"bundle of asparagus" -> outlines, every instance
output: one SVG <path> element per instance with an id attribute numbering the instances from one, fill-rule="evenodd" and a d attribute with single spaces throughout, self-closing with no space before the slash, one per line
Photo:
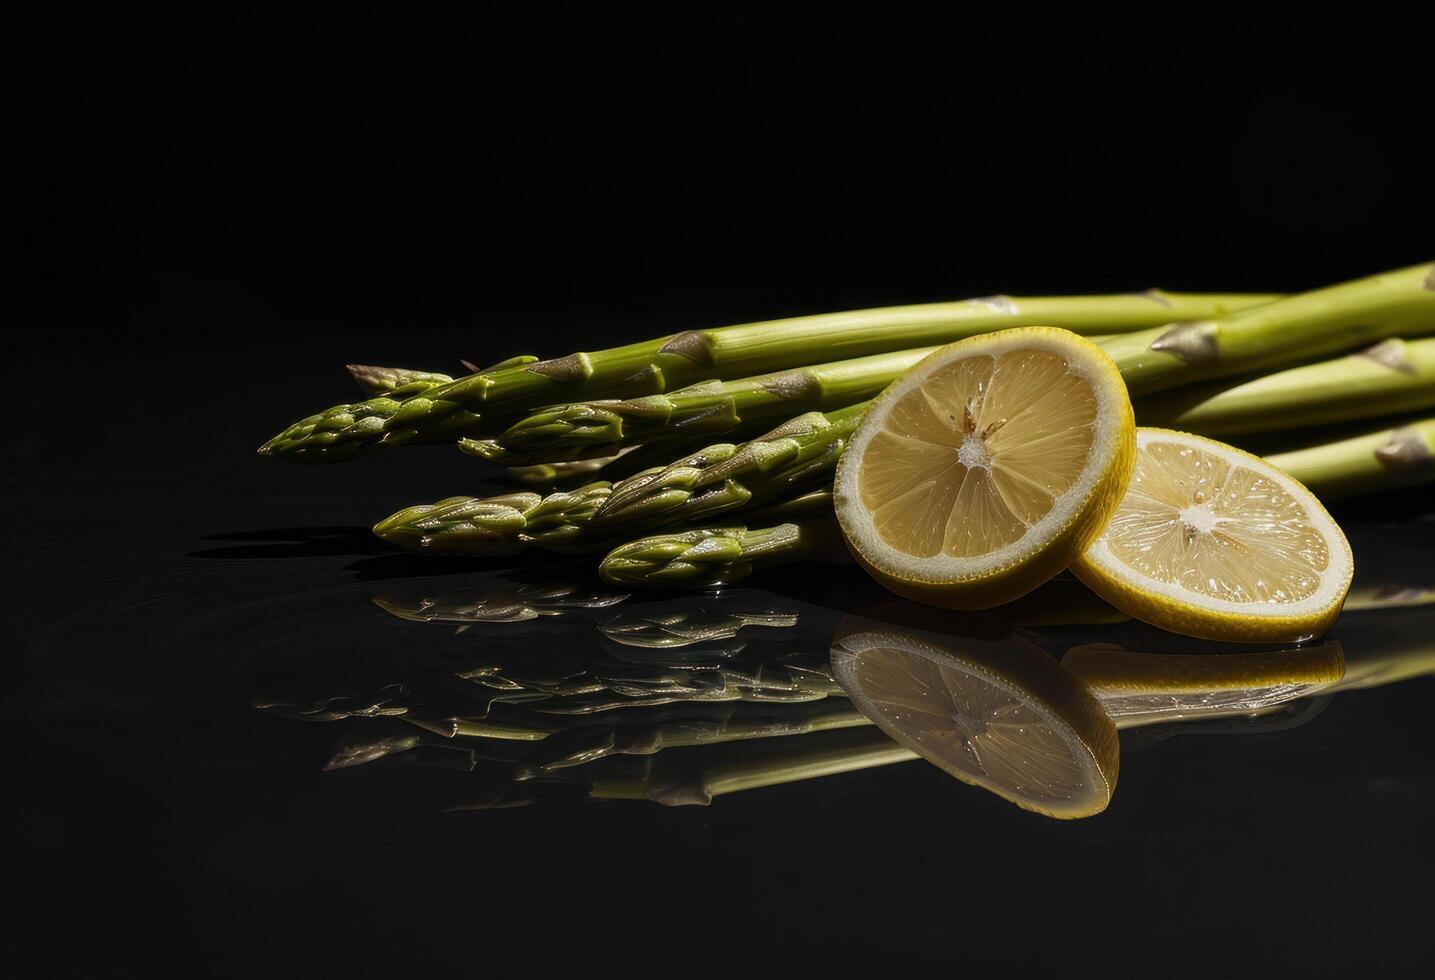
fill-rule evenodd
<path id="1" fill-rule="evenodd" d="M 714 329 L 689 331 L 597 352 L 581 352 L 550 360 L 514 359 L 437 386 L 389 391 L 357 404 L 341 404 L 296 422 L 264 444 L 259 452 L 295 462 L 333 462 L 408 442 L 444 442 L 503 430 L 504 417 L 535 406 L 594 398 L 643 396 L 710 379 L 733 379 L 809 365 L 813 349 L 847 359 L 935 345 L 979 333 L 1021 325 L 1053 324 L 1087 335 L 1140 330 L 1171 322 L 1217 317 L 1274 300 L 1272 295 L 1187 295 L 1151 291 L 1128 295 L 1040 298 L 989 297 L 964 301 L 827 314 Z"/>
<path id="2" fill-rule="evenodd" d="M 1012 299 L 1007 297 L 862 311 L 675 334 L 638 344 L 544 361 L 522 357 L 462 377 L 353 365 L 350 372 L 374 398 L 310 416 L 264 444 L 261 453 L 300 462 L 335 461 L 406 442 L 458 441 L 466 452 L 528 469 L 523 478 L 601 477 L 570 489 L 447 499 L 400 510 L 374 527 L 380 538 L 417 550 L 465 554 L 509 554 L 533 547 L 580 553 L 607 553 L 602 574 L 624 585 L 715 585 L 737 580 L 757 566 L 842 555 L 825 514 L 834 466 L 872 397 L 938 343 L 1027 323 L 1056 325 L 1093 337 L 1114 360 L 1135 397 L 1137 422 L 1236 439 L 1330 498 L 1435 480 L 1435 368 L 1435 321 L 1435 265 L 1425 264 L 1290 296 L 1143 293 L 1105 296 Z M 703 435 L 734 435 L 774 421 L 777 427 L 745 442 L 700 443 Z M 1365 422 L 1364 433 L 1306 434 L 1305 428 Z M 812 350 L 823 350 L 824 364 L 809 365 Z"/>

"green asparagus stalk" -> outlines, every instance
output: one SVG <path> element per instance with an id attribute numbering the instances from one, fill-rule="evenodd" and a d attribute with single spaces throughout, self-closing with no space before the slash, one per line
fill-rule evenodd
<path id="1" fill-rule="evenodd" d="M 694 432 L 727 433 L 743 422 L 787 416 L 805 409 L 825 411 L 871 399 L 935 348 L 921 348 L 823 364 L 732 381 L 710 381 L 673 392 L 626 400 L 596 401 L 548 407 L 519 421 L 493 439 L 463 439 L 459 444 L 464 451 L 496 462 L 519 465 L 548 460 L 566 460 L 611 455 L 626 445 L 663 440 Z"/>
<path id="2" fill-rule="evenodd" d="M 371 396 L 386 396 L 398 398 L 405 398 L 454 381 L 449 375 L 412 369 L 351 364 L 345 367 L 363 392 Z"/>
<path id="3" fill-rule="evenodd" d="M 510 478 L 536 489 L 541 485 L 549 490 L 571 489 L 579 483 L 606 481 L 615 484 L 643 471 L 663 468 L 685 454 L 706 451 L 713 437 L 710 433 L 698 433 L 664 439 L 652 444 L 625 447 L 614 456 L 562 461 L 507 468 Z M 735 431 L 726 434 L 729 439 L 738 440 L 762 436 L 768 431 L 760 421 L 740 425 Z"/>
<path id="4" fill-rule="evenodd" d="M 612 485 L 602 480 L 571 491 L 560 491 L 543 496 L 529 491 L 484 498 L 458 496 L 401 510 L 375 525 L 373 532 L 382 539 L 405 548 L 441 553 L 497 555 L 512 554 L 531 546 L 557 550 L 590 550 L 595 540 L 585 532 L 584 525 L 611 491 Z"/>
<path id="5" fill-rule="evenodd" d="M 1101 338 L 1133 392 L 1153 391 L 1208 378 L 1218 378 L 1290 363 L 1404 332 L 1417 334 L 1435 331 L 1435 292 L 1423 286 L 1435 266 L 1419 266 L 1302 294 L 1214 321 L 1190 322 Z M 737 381 L 707 383 L 667 394 L 623 401 L 588 402 L 548 407 L 519 421 L 492 439 L 463 441 L 466 451 L 497 461 L 517 463 L 610 454 L 628 443 L 666 439 L 686 430 L 725 431 L 743 420 L 782 414 L 796 406 L 824 410 L 870 398 L 930 350 L 913 351 L 832 363 Z M 1395 389 L 1392 401 L 1429 385 L 1397 385 L 1384 377 L 1379 384 Z M 1287 392 L 1276 383 L 1245 397 L 1246 402 Z M 1381 353 L 1399 361 L 1399 349 L 1380 348 Z"/>
<path id="6" fill-rule="evenodd" d="M 815 412 L 803 415 L 744 445 L 716 444 L 669 465 L 642 472 L 616 484 L 599 480 L 571 491 L 559 491 L 543 496 L 529 492 L 478 498 L 461 496 L 406 508 L 377 523 L 374 534 L 398 546 L 438 553 L 496 555 L 511 554 L 530 546 L 563 551 L 595 550 L 637 522 L 647 529 L 691 523 L 722 512 L 775 500 L 809 485 L 820 485 L 831 473 L 845 440 L 865 412 L 865 404 L 826 415 Z M 623 496 L 623 504 L 599 520 L 597 514 L 614 492 Z"/>
<path id="7" fill-rule="evenodd" d="M 706 587 L 727 585 L 747 577 L 753 570 L 773 564 L 789 564 L 801 561 L 846 562 L 847 553 L 834 518 L 824 516 L 762 528 L 733 527 L 692 530 L 648 537 L 620 546 L 608 554 L 600 565 L 600 576 L 609 583 L 650 587 Z"/>
<path id="8" fill-rule="evenodd" d="M 1417 336 L 1435 332 L 1435 265 L 1427 263 L 1294 295 L 1214 320 L 1201 319 L 1124 334 L 1103 345 L 1121 369 L 1131 394 L 1139 395 L 1205 379 L 1233 376 L 1306 360 L 1396 336 Z"/>
<path id="9" fill-rule="evenodd" d="M 749 576 L 756 569 L 813 560 L 840 561 L 844 555 L 830 543 L 841 540 L 835 518 L 814 516 L 795 524 L 698 529 L 646 537 L 615 548 L 600 564 L 600 574 L 606 581 L 632 588 L 729 586 Z M 1325 500 L 1435 481 L 1435 416 L 1364 436 L 1267 456 L 1266 460 L 1296 478 Z M 806 499 L 811 512 L 830 507 L 830 494 L 814 493 Z"/>
<path id="10" fill-rule="evenodd" d="M 1330 500 L 1435 481 L 1435 415 L 1356 437 L 1267 456 L 1267 461 L 1293 475 L 1324 499 Z"/>
<path id="11" fill-rule="evenodd" d="M 866 402 L 827 414 L 808 412 L 741 446 L 716 446 L 678 461 L 660 471 L 637 475 L 614 489 L 589 520 L 593 527 L 611 526 L 641 521 L 689 522 L 786 495 L 796 488 L 827 481 L 848 439 L 866 413 Z"/>
<path id="12" fill-rule="evenodd" d="M 1136 418 L 1143 424 L 1160 424 L 1204 434 L 1263 431 L 1298 424 L 1302 427 L 1345 418 L 1361 418 L 1435 405 L 1435 338 L 1408 342 L 1394 337 L 1362 353 L 1295 368 L 1231 386 L 1198 389 L 1198 397 L 1183 400 L 1173 409 L 1157 398 L 1138 405 Z M 589 527 L 662 523 L 691 523 L 791 491 L 795 486 L 820 485 L 829 479 L 847 440 L 863 418 L 867 406 L 864 402 L 833 413 L 808 413 L 743 446 L 717 445 L 680 460 L 665 469 L 638 475 L 615 487 L 588 520 Z M 1385 455 L 1398 463 L 1404 457 L 1390 449 Z M 1413 463 L 1419 458 L 1418 448 L 1407 449 Z M 1318 484 L 1324 478 L 1317 472 L 1311 476 Z"/>
<path id="13" fill-rule="evenodd" d="M 401 400 L 387 394 L 355 404 L 341 404 L 294 423 L 262 446 L 259 453 L 295 462 L 338 462 L 385 447 L 414 442 L 444 442 L 500 430 L 496 418 L 537 405 L 659 393 L 708 379 L 740 378 L 809 364 L 812 350 L 821 350 L 836 360 L 939 344 L 981 333 L 1021 325 L 1055 325 L 1088 335 L 1118 333 L 1179 321 L 1220 316 L 1277 299 L 1273 294 L 1171 294 L 1154 290 L 1138 294 L 1074 297 L 1024 298 L 1001 297 L 827 314 L 675 334 L 630 345 L 520 365 L 487 369 Z"/>
<path id="14" fill-rule="evenodd" d="M 375 533 L 390 543 L 419 550 L 461 554 L 511 554 L 528 545 L 574 551 L 591 550 L 637 526 L 650 531 L 690 525 L 811 487 L 823 487 L 867 407 L 864 402 L 832 413 L 807 413 L 744 445 L 718 444 L 614 484 L 599 482 L 541 497 L 533 493 L 484 498 L 458 497 L 402 510 L 376 525 Z M 1180 427 L 1203 433 L 1236 424 L 1262 427 L 1330 418 L 1323 405 L 1330 401 L 1356 417 L 1364 413 L 1359 398 L 1344 393 L 1355 390 L 1378 402 L 1382 398 L 1363 382 L 1374 377 L 1390 397 L 1384 404 L 1414 404 L 1426 397 L 1404 372 L 1359 355 L 1294 369 L 1231 388 L 1216 395 L 1179 413 Z M 1290 469 L 1328 499 L 1423 481 L 1431 442 L 1426 423 L 1413 423 L 1404 428 L 1270 457 L 1280 467 Z M 1420 372 L 1435 346 L 1435 340 L 1400 343 Z M 1141 407 L 1137 418 L 1144 424 L 1169 421 L 1155 408 Z M 1290 382 L 1297 374 L 1306 380 L 1301 387 Z"/>
<path id="15" fill-rule="evenodd" d="M 1296 367 L 1252 379 L 1192 386 L 1136 402 L 1136 412 L 1139 423 L 1216 436 L 1268 432 L 1298 424 L 1303 427 L 1401 414 L 1435 407 L 1435 337 L 1410 341 L 1391 337 L 1361 352 L 1318 363 Z"/>
<path id="16" fill-rule="evenodd" d="M 534 487 L 553 487 L 559 484 L 572 483 L 598 475 L 608 465 L 618 458 L 614 456 L 509 467 L 508 477 L 516 483 Z"/>
<path id="17" fill-rule="evenodd" d="M 435 388 L 453 383 L 454 379 L 450 375 L 405 368 L 350 364 L 345 367 L 364 394 L 402 400 Z M 537 357 L 530 355 L 520 355 L 505 360 L 482 370 L 493 371 L 526 365 L 538 361 Z M 466 360 L 461 362 L 471 372 L 480 370 Z"/>

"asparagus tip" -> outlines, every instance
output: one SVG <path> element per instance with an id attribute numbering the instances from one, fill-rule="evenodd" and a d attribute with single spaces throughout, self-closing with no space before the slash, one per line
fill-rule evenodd
<path id="1" fill-rule="evenodd" d="M 458 446 L 461 451 L 469 455 L 485 459 L 498 461 L 505 456 L 504 449 L 493 439 L 476 439 L 464 437 L 458 441 Z"/>

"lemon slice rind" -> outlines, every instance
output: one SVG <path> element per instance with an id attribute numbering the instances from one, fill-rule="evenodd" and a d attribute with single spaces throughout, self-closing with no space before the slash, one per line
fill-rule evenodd
<path id="1" fill-rule="evenodd" d="M 1135 462 L 1134 418 L 1125 386 L 1116 364 L 1095 344 L 1068 331 L 1052 327 L 1023 327 L 965 339 L 935 351 L 887 388 L 874 402 L 840 459 L 834 482 L 834 505 L 850 550 L 859 563 L 892 591 L 917 600 L 955 608 L 986 608 L 1020 597 L 1061 571 L 1097 538 L 1122 497 Z M 1020 351 L 1050 352 L 1064 358 L 1069 373 L 1084 380 L 1095 403 L 1092 441 L 1080 472 L 1044 514 L 1011 543 L 976 556 L 915 556 L 889 543 L 878 532 L 859 488 L 860 463 L 872 440 L 883 430 L 894 407 L 919 388 L 938 370 L 966 358 L 999 356 Z"/>
<path id="2" fill-rule="evenodd" d="M 1353 555 L 1343 532 L 1316 497 L 1299 481 L 1256 456 L 1208 438 L 1163 429 L 1144 427 L 1136 429 L 1137 454 L 1155 443 L 1174 443 L 1215 455 L 1232 467 L 1249 469 L 1272 481 L 1302 505 L 1310 524 L 1327 544 L 1328 562 L 1324 569 L 1310 569 L 1321 581 L 1311 595 L 1288 602 L 1241 602 L 1192 592 L 1176 583 L 1158 579 L 1117 558 L 1103 534 L 1070 566 L 1079 579 L 1106 601 L 1135 618 L 1170 631 L 1204 639 L 1253 642 L 1302 641 L 1326 634 L 1340 612 L 1353 576 Z"/>

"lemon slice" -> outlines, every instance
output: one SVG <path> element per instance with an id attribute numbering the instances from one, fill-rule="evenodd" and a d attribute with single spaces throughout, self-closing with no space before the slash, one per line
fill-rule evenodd
<path id="1" fill-rule="evenodd" d="M 1125 491 L 1134 458 L 1134 422 L 1126 388 L 1114 363 L 1094 344 L 1068 331 L 1047 327 L 1024 327 L 966 339 L 936 350 L 878 396 L 840 459 L 834 485 L 835 508 L 848 545 L 859 562 L 884 586 L 908 598 L 954 608 L 986 608 L 1019 597 L 1062 570 L 1097 537 Z"/>
<path id="2" fill-rule="evenodd" d="M 1155 654 L 1129 651 L 1105 644 L 1088 644 L 1070 649 L 1060 665 L 1076 677 L 1095 696 L 1119 728 L 1206 717 L 1247 714 L 1323 691 L 1342 679 L 1346 671 L 1343 650 L 1337 639 L 1320 644 L 1278 651 L 1242 654 Z"/>
<path id="3" fill-rule="evenodd" d="M 960 780 L 984 788 L 1025 809 L 1060 818 L 1086 817 L 1106 809 L 1115 786 L 1120 761 L 1116 729 L 1097 701 L 1041 649 L 1011 636 L 999 641 L 931 637 L 886 627 L 851 631 L 840 637 L 832 652 L 833 674 L 859 710 L 893 739 Z"/>
<path id="4" fill-rule="evenodd" d="M 1138 428 L 1136 470 L 1123 500 L 1098 541 L 1072 565 L 1072 571 L 1096 593 L 1129 615 L 1173 632 L 1206 639 L 1244 641 L 1299 641 L 1324 634 L 1338 616 L 1352 579 L 1353 558 L 1345 536 L 1314 495 L 1295 479 L 1258 458 L 1214 440 L 1160 429 Z"/>

